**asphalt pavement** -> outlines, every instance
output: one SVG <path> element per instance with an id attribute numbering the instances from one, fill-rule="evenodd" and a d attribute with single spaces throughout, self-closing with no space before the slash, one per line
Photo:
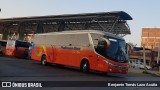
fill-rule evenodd
<path id="1" fill-rule="evenodd" d="M 109 73 L 106 75 L 104 75 L 101 73 L 93 71 L 87 74 L 81 72 L 79 69 L 71 67 L 66 67 L 62 68 L 55 65 L 44 66 L 40 64 L 40 62 L 32 60 L 21 59 L 6 57 L 0 57 L 0 81 L 160 81 L 160 79 L 159 77 L 141 73 L 135 73 L 138 71 L 133 69 L 133 70 L 130 69 L 128 74 L 121 74 L 113 73 Z M 107 90 L 105 89 L 114 90 L 150 90 L 148 89 L 159 90 L 160 88 L 160 87 L 119 87 L 115 88 L 111 87 L 49 87 L 45 88 L 0 88 L 0 90 L 14 90 L 12 89 L 19 90 L 23 89 L 26 90 L 43 90 L 41 89 L 50 90 L 60 90 L 58 89 L 65 90 L 76 90 L 74 89 L 81 90 Z"/>

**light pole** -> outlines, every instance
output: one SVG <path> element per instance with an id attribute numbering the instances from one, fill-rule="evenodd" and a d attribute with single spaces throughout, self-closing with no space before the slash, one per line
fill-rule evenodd
<path id="1" fill-rule="evenodd" d="M 159 62 L 159 55 L 160 45 L 158 43 L 158 52 L 157 61 L 157 65 Z"/>
<path id="2" fill-rule="evenodd" d="M 154 57 L 153 46 L 152 44 L 151 46 L 150 59 L 149 66 L 152 66 L 152 63 L 154 60 L 153 61 Z"/>
<path id="3" fill-rule="evenodd" d="M 144 68 L 144 72 L 148 72 L 146 70 L 146 61 L 145 48 L 145 44 L 143 44 L 143 56 Z"/>
<path id="4" fill-rule="evenodd" d="M 158 45 L 158 50 L 157 63 L 159 72 L 160 74 L 160 68 L 159 63 L 160 51 L 160 42 Z"/>

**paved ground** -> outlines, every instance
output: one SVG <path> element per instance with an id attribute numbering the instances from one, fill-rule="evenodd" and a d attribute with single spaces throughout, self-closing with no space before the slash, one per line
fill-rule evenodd
<path id="1" fill-rule="evenodd" d="M 0 81 L 160 81 L 160 78 L 156 76 L 153 76 L 149 74 L 142 74 L 140 70 L 136 69 L 130 69 L 130 70 L 129 74 L 120 74 L 110 73 L 107 75 L 103 75 L 99 73 L 95 72 L 91 72 L 88 74 L 83 73 L 78 70 L 80 69 L 70 68 L 71 67 L 60 68 L 54 65 L 46 66 L 41 66 L 39 62 L 31 60 L 20 59 L 12 58 L 0 57 Z M 104 90 L 108 89 L 115 90 L 115 89 L 120 90 L 148 90 L 152 88 L 148 87 L 142 87 L 144 88 L 136 87 L 122 87 L 118 88 L 100 87 L 78 87 L 80 88 L 74 87 L 58 87 L 60 88 L 54 87 L 50 88 L 46 88 L 44 89 L 51 90 L 57 90 L 61 89 L 61 90 L 65 89 L 70 90 L 75 90 L 75 89 L 79 90 L 83 89 L 84 90 Z M 0 88 L 0 90 L 7 90 L 5 89 L 13 90 L 13 89 L 17 90 L 21 90 L 22 88 Z M 45 88 L 23 88 L 25 90 L 40 90 Z M 155 87 L 154 89 L 160 89 L 159 87 Z"/>
<path id="2" fill-rule="evenodd" d="M 146 71 L 143 69 L 133 68 L 129 68 L 128 74 L 132 75 L 143 76 L 155 76 L 160 77 L 160 72 L 159 71 L 151 70 L 146 70 Z"/>

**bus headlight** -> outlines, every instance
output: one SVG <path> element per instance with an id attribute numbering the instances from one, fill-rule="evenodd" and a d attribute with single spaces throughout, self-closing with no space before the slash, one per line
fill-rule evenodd
<path id="1" fill-rule="evenodd" d="M 127 66 L 119 66 L 111 63 L 106 60 L 104 60 L 105 63 L 115 68 L 126 69 L 129 67 Z"/>
<path id="2" fill-rule="evenodd" d="M 112 66 L 113 66 L 115 65 L 111 63 L 106 60 L 104 60 L 104 62 Z"/>

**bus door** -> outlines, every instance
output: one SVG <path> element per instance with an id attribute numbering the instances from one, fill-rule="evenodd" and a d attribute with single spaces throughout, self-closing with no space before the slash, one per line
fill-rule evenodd
<path id="1" fill-rule="evenodd" d="M 100 54 L 100 55 L 97 55 L 97 62 L 96 62 L 97 64 L 96 64 L 96 69 L 99 70 L 103 69 L 103 57 L 106 57 L 107 54 L 107 48 L 109 47 L 110 44 L 108 40 L 103 38 L 98 40 L 98 44 L 97 47 L 95 49 L 96 52 L 99 54 Z M 100 57 L 103 56 L 103 57 Z M 100 56 L 101 55 L 101 56 Z"/>

